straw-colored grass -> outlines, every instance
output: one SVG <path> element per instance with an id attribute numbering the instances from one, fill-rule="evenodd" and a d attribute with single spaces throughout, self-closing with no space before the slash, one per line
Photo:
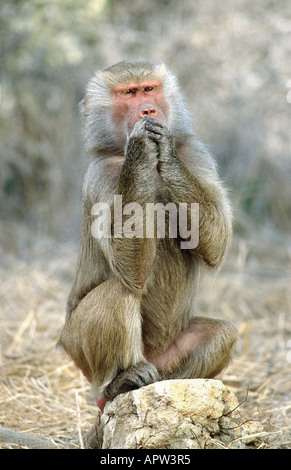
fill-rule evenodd
<path id="1" fill-rule="evenodd" d="M 62 351 L 55 347 L 63 323 L 66 300 L 72 281 L 77 250 L 68 245 L 55 247 L 51 241 L 33 244 L 20 255 L 15 249 L 10 253 L 2 253 L 0 295 L 1 364 L 0 387 L 0 425 L 15 431 L 30 434 L 43 439 L 49 439 L 62 448 L 70 439 L 76 439 L 93 425 L 96 415 L 96 408 L 90 397 L 90 387 L 84 378 Z M 247 401 L 241 407 L 245 416 L 262 421 L 265 431 L 271 432 L 264 445 L 269 448 L 291 448 L 291 360 L 290 273 L 291 263 L 283 243 L 276 247 L 267 245 L 263 240 L 258 242 L 235 239 L 227 260 L 217 279 L 208 279 L 202 286 L 198 301 L 199 308 L 203 314 L 224 318 L 233 322 L 239 330 L 240 335 L 232 363 L 221 378 L 237 395 L 241 402 L 248 392 Z M 2 448 L 11 448 L 16 446 L 2 443 Z"/>

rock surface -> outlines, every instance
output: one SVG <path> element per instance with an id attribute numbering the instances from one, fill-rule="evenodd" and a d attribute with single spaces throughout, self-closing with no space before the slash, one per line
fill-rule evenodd
<path id="1" fill-rule="evenodd" d="M 209 449 L 226 448 L 258 448 L 262 441 L 262 430 L 259 423 L 248 420 L 242 416 L 237 398 L 220 380 L 204 379 L 195 379 L 193 380 L 177 380 L 161 381 L 116 397 L 114 401 L 106 404 L 98 425 L 98 432 L 99 444 L 102 449 L 198 449 L 205 448 Z"/>

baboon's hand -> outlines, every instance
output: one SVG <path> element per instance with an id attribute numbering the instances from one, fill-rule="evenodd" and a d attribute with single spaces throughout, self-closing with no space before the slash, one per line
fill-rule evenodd
<path id="1" fill-rule="evenodd" d="M 119 374 L 107 387 L 105 391 L 104 395 L 106 399 L 113 400 L 118 394 L 127 392 L 131 390 L 137 389 L 141 387 L 160 380 L 159 374 L 156 368 L 153 363 L 147 362 L 140 362 L 134 366 L 130 367 Z"/>
<path id="2" fill-rule="evenodd" d="M 173 161 L 173 157 L 178 155 L 175 148 L 174 140 L 167 127 L 160 121 L 153 118 L 149 118 L 145 123 L 145 127 L 147 134 L 150 139 L 158 144 L 158 154 L 157 156 L 159 165 L 163 163 L 169 162 Z"/>
<path id="3" fill-rule="evenodd" d="M 156 143 L 150 138 L 146 129 L 146 123 L 147 119 L 145 118 L 136 123 L 132 131 L 128 137 L 125 152 L 126 157 L 127 161 L 136 163 L 145 161 L 150 162 L 154 165 L 156 164 L 156 160 L 158 156 L 158 147 Z"/>

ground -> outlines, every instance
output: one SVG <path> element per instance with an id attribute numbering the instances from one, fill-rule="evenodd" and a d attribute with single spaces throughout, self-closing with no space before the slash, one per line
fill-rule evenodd
<path id="1" fill-rule="evenodd" d="M 86 380 L 64 353 L 55 347 L 64 320 L 66 300 L 72 283 L 78 245 L 66 243 L 56 245 L 52 239 L 32 240 L 31 234 L 20 227 L 12 225 L 10 235 L 10 250 L 1 254 L 0 319 L 1 343 L 0 410 L 0 424 L 10 429 L 53 440 L 58 445 L 62 446 L 69 439 L 77 437 L 80 430 L 85 431 L 91 427 L 96 416 L 96 407 L 90 396 L 90 387 Z M 236 235 L 224 266 L 215 279 L 209 278 L 202 284 L 197 305 L 200 314 L 227 319 L 239 329 L 239 338 L 232 362 L 221 378 L 234 392 L 240 401 L 246 399 L 242 406 L 242 412 L 249 418 L 259 420 L 270 434 L 264 444 L 266 448 L 291 448 L 291 377 L 290 370 L 291 356 L 290 281 L 291 263 L 283 241 L 272 244 L 263 239 L 243 238 Z M 13 233 L 16 229 L 23 230 L 22 242 L 26 249 L 18 242 L 13 245 Z M 2 448 L 10 448 L 9 444 L 2 444 Z M 31 239 L 31 246 L 26 242 Z"/>

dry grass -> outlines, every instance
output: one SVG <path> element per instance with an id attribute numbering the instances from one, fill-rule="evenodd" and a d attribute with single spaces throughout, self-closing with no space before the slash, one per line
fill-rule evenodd
<path id="1" fill-rule="evenodd" d="M 9 255 L 4 256 L 5 266 L 0 267 L 3 281 L 0 288 L 1 313 L 0 318 L 1 342 L 0 409 L 0 424 L 8 428 L 46 438 L 50 438 L 61 445 L 76 434 L 78 427 L 89 428 L 96 416 L 96 408 L 88 404 L 89 388 L 85 379 L 63 353 L 55 347 L 63 321 L 66 299 L 70 287 L 75 257 L 75 253 L 69 248 L 59 246 L 56 253 L 48 241 L 33 247 L 25 260 Z M 80 408 L 80 418 L 77 412 L 78 404 Z"/>
<path id="2" fill-rule="evenodd" d="M 29 250 L 22 251 L 20 256 L 15 246 L 11 253 L 1 253 L 0 317 L 1 343 L 0 408 L 0 424 L 5 427 L 42 438 L 51 438 L 60 448 L 70 439 L 77 438 L 80 430 L 85 431 L 93 425 L 97 410 L 90 399 L 90 391 L 87 382 L 63 353 L 56 349 L 57 338 L 64 319 L 65 302 L 71 285 L 76 254 L 75 249 L 68 245 L 54 247 L 51 241 L 34 242 Z M 225 318 L 233 322 L 240 331 L 240 338 L 231 364 L 222 378 L 234 391 L 242 402 L 249 388 L 247 401 L 242 405 L 242 411 L 246 416 L 262 421 L 265 431 L 272 431 L 264 446 L 271 448 L 291 448 L 291 383 L 290 366 L 291 344 L 287 342 L 291 332 L 290 305 L 290 274 L 291 262 L 282 242 L 276 249 L 265 242 L 244 241 L 236 239 L 225 266 L 216 280 L 209 280 L 203 285 L 199 298 L 199 306 L 205 314 Z M 11 448 L 10 444 L 2 444 L 2 448 Z"/>

